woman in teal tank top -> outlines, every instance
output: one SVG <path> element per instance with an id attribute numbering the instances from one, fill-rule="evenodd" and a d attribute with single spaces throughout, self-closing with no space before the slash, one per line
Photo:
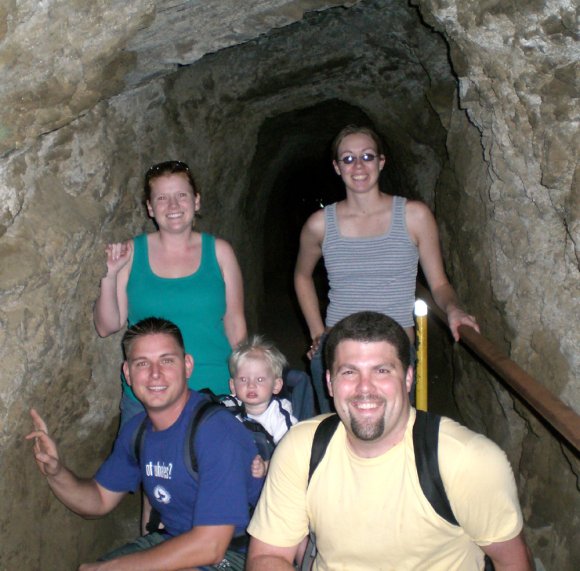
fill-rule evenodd
<path id="1" fill-rule="evenodd" d="M 195 213 L 200 209 L 200 196 L 189 168 L 184 162 L 170 161 L 152 166 L 146 173 L 144 187 L 146 204 L 149 215 L 155 222 L 158 230 L 150 234 L 142 234 L 127 242 L 110 244 L 106 247 L 107 261 L 107 274 L 102 278 L 100 293 L 94 308 L 95 327 L 100 336 L 105 337 L 117 332 L 127 324 L 131 325 L 146 317 L 154 316 L 168 319 L 178 325 L 184 338 L 186 351 L 194 357 L 194 370 L 188 385 L 195 389 L 208 388 L 217 394 L 229 393 L 227 361 L 232 348 L 246 337 L 246 326 L 243 304 L 243 288 L 241 272 L 233 250 L 226 241 L 194 231 Z M 123 396 L 121 404 L 121 420 L 122 424 L 142 408 L 123 379 Z"/>

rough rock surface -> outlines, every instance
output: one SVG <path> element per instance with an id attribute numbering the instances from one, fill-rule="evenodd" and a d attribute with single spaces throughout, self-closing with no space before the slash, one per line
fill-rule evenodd
<path id="1" fill-rule="evenodd" d="M 233 242 L 243 267 L 250 321 L 255 327 L 262 295 L 264 255 L 286 249 L 284 225 L 271 222 L 288 214 L 288 204 L 306 191 L 293 184 L 298 173 L 314 172 L 333 134 L 348 121 L 371 120 L 385 137 L 392 160 L 385 184 L 408 196 L 421 197 L 434 208 L 441 230 L 448 271 L 468 307 L 479 316 L 485 334 L 503 347 L 523 367 L 580 412 L 579 249 L 580 231 L 577 175 L 578 144 L 577 61 L 574 2 L 563 0 L 517 2 L 437 0 L 354 2 L 277 1 L 221 2 L 7 2 L 0 10 L 2 81 L 0 85 L 0 300 L 0 448 L 3 546 L 0 569 L 69 569 L 135 534 L 136 500 L 103 521 L 81 522 L 57 503 L 40 480 L 22 437 L 29 428 L 27 409 L 33 405 L 44 413 L 72 468 L 87 476 L 99 463 L 114 436 L 118 399 L 119 336 L 98 340 L 91 323 L 91 308 L 104 267 L 103 244 L 128 238 L 149 225 L 140 206 L 141 176 L 151 162 L 177 157 L 190 162 L 202 188 L 203 227 Z M 579 458 L 460 347 L 452 350 L 458 405 L 466 422 L 490 435 L 505 448 L 518 476 L 529 538 L 548 570 L 571 570 L 580 558 L 576 538 L 580 531 Z"/>
<path id="2" fill-rule="evenodd" d="M 242 9 L 236 0 L 223 0 L 211 2 L 196 0 L 135 0 L 131 2 L 98 0 L 94 1 L 78 0 L 18 1 L 11 0 L 0 7 L 0 30 L 2 74 L 0 89 L 0 154 L 22 145 L 29 139 L 67 124 L 102 100 L 196 61 L 204 55 L 229 46 L 240 44 L 276 28 L 300 20 L 306 11 L 318 10 L 338 5 L 350 6 L 356 2 L 337 2 L 314 0 L 252 0 L 244 3 Z"/>

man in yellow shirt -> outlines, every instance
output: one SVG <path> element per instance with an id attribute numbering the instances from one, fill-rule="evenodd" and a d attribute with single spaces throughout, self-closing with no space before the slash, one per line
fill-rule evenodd
<path id="1" fill-rule="evenodd" d="M 413 380 L 413 371 L 409 364 L 409 340 L 403 329 L 391 318 L 373 312 L 360 312 L 342 320 L 330 331 L 325 350 L 328 387 L 341 422 L 329 443 L 324 456 L 308 483 L 309 462 L 314 433 L 324 416 L 299 423 L 281 441 L 271 464 L 267 482 L 248 530 L 252 537 L 247 565 L 247 571 L 291 570 L 301 544 L 311 530 L 316 535 L 318 551 L 314 565 L 315 571 L 481 571 L 484 567 L 484 554 L 488 555 L 497 571 L 532 571 L 530 556 L 522 534 L 523 522 L 513 475 L 505 454 L 491 441 L 446 418 L 441 419 L 438 443 L 439 470 L 452 511 L 459 525 L 453 525 L 439 515 L 424 494 L 418 477 L 413 440 L 413 426 L 417 412 L 410 406 L 408 394 Z"/>

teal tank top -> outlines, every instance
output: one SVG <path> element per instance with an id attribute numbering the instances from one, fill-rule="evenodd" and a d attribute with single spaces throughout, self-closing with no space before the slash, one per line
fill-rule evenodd
<path id="1" fill-rule="evenodd" d="M 202 233 L 202 251 L 200 265 L 195 273 L 181 278 L 162 278 L 153 273 L 149 263 L 147 235 L 143 234 L 134 238 L 134 252 L 132 266 L 127 286 L 128 308 L 128 324 L 131 325 L 147 317 L 160 317 L 170 320 L 179 327 L 183 335 L 186 351 L 194 357 L 194 369 L 188 385 L 193 389 L 210 388 L 215 394 L 229 394 L 229 373 L 227 363 L 231 350 L 224 328 L 223 319 L 226 310 L 225 291 L 225 283 L 215 253 L 215 237 Z M 135 398 L 129 386 L 123 381 L 123 389 Z"/>

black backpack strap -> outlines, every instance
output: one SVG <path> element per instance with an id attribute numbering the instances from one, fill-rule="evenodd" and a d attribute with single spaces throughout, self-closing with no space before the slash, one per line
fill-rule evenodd
<path id="1" fill-rule="evenodd" d="M 221 402 L 222 398 L 226 397 L 228 395 L 217 395 L 209 388 L 205 387 L 198 390 L 198 393 L 205 397 L 208 400 L 214 403 L 218 403 L 219 404 Z"/>
<path id="2" fill-rule="evenodd" d="M 316 429 L 312 444 L 307 485 L 309 484 L 313 474 L 326 452 L 328 445 L 340 422 L 340 419 L 336 413 L 322 420 Z"/>
<path id="3" fill-rule="evenodd" d="M 146 426 L 149 417 L 145 416 L 141 423 L 137 427 L 133 435 L 132 440 L 132 445 L 131 449 L 133 454 L 133 458 L 139 465 L 142 454 L 141 454 Z"/>
<path id="4" fill-rule="evenodd" d="M 161 523 L 161 515 L 158 510 L 152 507 L 150 513 L 149 520 L 145 526 L 147 534 L 154 533 L 160 531 Z"/>
<path id="5" fill-rule="evenodd" d="M 317 554 L 316 537 L 312 530 L 309 534 L 307 544 L 302 561 L 299 568 L 300 571 L 311 571 Z"/>
<path id="6" fill-rule="evenodd" d="M 340 419 L 337 414 L 332 414 L 320 422 L 315 431 L 312 444 L 311 451 L 307 484 L 308 486 L 314 473 L 324 456 L 331 440 L 340 422 Z M 299 567 L 300 571 L 310 571 L 312 567 L 317 554 L 316 539 L 314 532 L 310 531 L 307 545 L 302 562 Z"/>
<path id="7" fill-rule="evenodd" d="M 441 416 L 418 410 L 413 428 L 413 441 L 416 466 L 420 484 L 424 494 L 433 508 L 440 516 L 453 525 L 459 525 L 453 513 L 442 481 L 439 469 L 438 452 L 439 430 Z"/>
<path id="8" fill-rule="evenodd" d="M 238 401 L 237 398 L 231 395 L 227 395 L 219 399 L 219 404 L 223 406 L 227 410 L 235 416 L 240 415 L 245 415 L 245 408 L 242 402 Z"/>
<path id="9" fill-rule="evenodd" d="M 270 460 L 274 451 L 276 445 L 272 436 L 259 422 L 247 416 L 243 416 L 241 419 L 243 426 L 252 433 L 253 440 L 255 444 L 259 454 L 263 460 Z"/>
<path id="10" fill-rule="evenodd" d="M 195 451 L 195 440 L 197 431 L 202 421 L 220 410 L 225 410 L 225 407 L 209 400 L 205 400 L 198 405 L 191 417 L 184 440 L 184 460 L 189 473 L 197 482 L 198 478 L 198 466 Z"/>
<path id="11" fill-rule="evenodd" d="M 133 458 L 139 465 L 142 455 L 142 447 L 143 449 L 145 431 L 147 426 L 148 418 L 146 415 L 133 433 L 131 450 L 133 454 Z M 152 533 L 158 531 L 161 521 L 159 512 L 154 508 L 152 508 L 149 519 L 145 527 L 146 527 L 147 533 Z"/>

